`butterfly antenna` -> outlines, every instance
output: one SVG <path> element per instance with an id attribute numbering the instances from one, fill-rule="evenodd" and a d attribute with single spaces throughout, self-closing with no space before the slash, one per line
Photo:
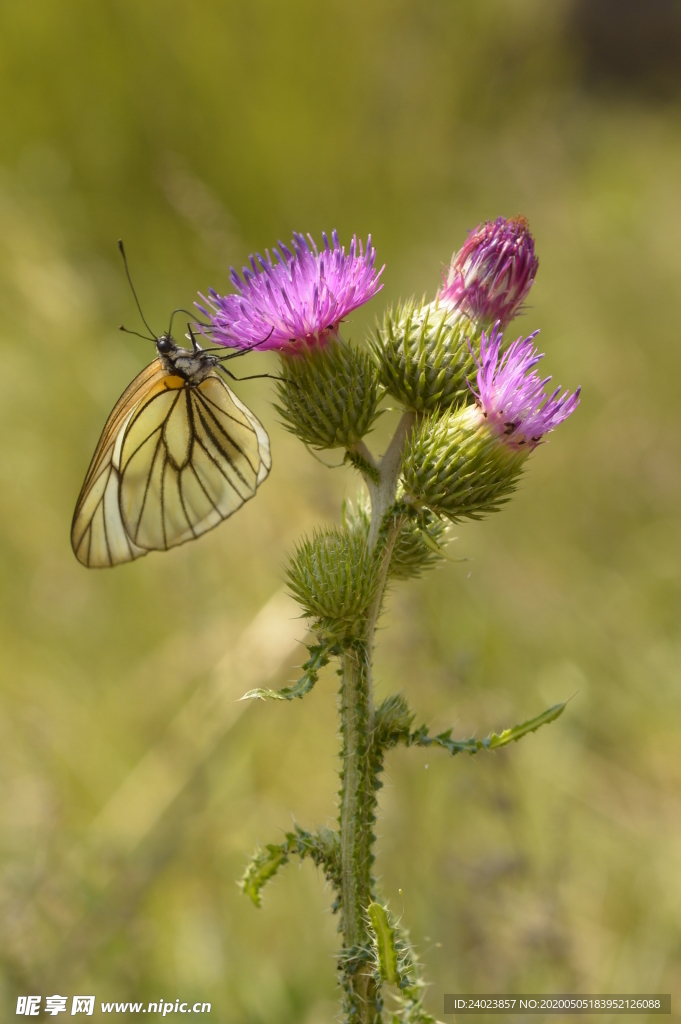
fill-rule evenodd
<path id="1" fill-rule="evenodd" d="M 156 338 L 152 336 L 146 336 L 136 331 L 131 330 L 127 328 L 123 325 L 119 325 L 119 330 L 129 334 L 137 336 L 145 340 L 150 340 L 154 342 L 156 341 Z"/>
<path id="2" fill-rule="evenodd" d="M 181 312 L 185 313 L 191 317 L 193 317 L 193 313 L 182 307 L 180 307 L 172 311 L 168 329 L 168 336 L 171 336 L 173 320 L 176 314 Z M 210 329 L 211 325 L 197 319 L 193 318 L 191 322 L 205 329 Z"/>
<path id="3" fill-rule="evenodd" d="M 118 239 L 118 244 L 124 263 L 127 278 L 130 286 L 139 312 L 143 323 L 155 340 L 156 336 L 147 322 L 142 311 L 140 303 L 131 278 L 126 255 L 122 239 Z"/>

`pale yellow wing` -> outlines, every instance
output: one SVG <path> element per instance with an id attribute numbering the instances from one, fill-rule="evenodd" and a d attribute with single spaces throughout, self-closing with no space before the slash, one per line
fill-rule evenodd
<path id="1" fill-rule="evenodd" d="M 119 497 L 120 481 L 118 465 L 114 458 L 117 442 L 121 441 L 128 423 L 136 408 L 160 387 L 166 375 L 159 359 L 155 359 L 131 383 L 116 404 L 106 423 L 92 459 L 74 511 L 71 536 L 72 546 L 77 558 L 87 567 L 102 567 L 111 566 L 139 557 L 147 552 L 131 542 L 121 519 Z"/>
<path id="2" fill-rule="evenodd" d="M 166 377 L 150 397 L 139 404 L 125 424 L 120 445 L 114 449 L 113 464 L 120 472 L 120 514 L 130 545 L 141 550 L 165 550 L 197 537 L 218 525 L 250 499 L 271 468 L 269 439 L 263 427 L 217 374 L 211 374 L 198 385 L 188 386 L 178 377 Z"/>

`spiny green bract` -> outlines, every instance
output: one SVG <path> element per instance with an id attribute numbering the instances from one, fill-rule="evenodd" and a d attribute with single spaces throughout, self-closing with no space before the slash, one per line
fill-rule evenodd
<path id="1" fill-rule="evenodd" d="M 444 560 L 444 555 L 438 553 L 437 548 L 446 546 L 446 525 L 428 510 L 424 509 L 418 517 L 410 518 L 402 527 L 395 542 L 388 572 L 388 578 L 403 580 L 417 578 L 425 571 L 438 565 Z M 356 505 L 346 502 L 343 508 L 343 522 L 345 527 L 352 532 L 361 532 L 368 538 L 370 519 L 370 506 L 368 500 L 358 499 Z M 423 538 L 427 536 L 433 542 L 430 547 Z"/>
<path id="2" fill-rule="evenodd" d="M 286 427 L 306 444 L 321 449 L 351 446 L 368 433 L 377 415 L 376 409 L 381 390 L 377 371 L 369 352 L 351 346 L 339 338 L 334 338 L 322 346 L 294 354 L 281 354 L 282 380 L 276 384 L 280 403 L 276 407 Z"/>
<path id="3" fill-rule="evenodd" d="M 311 539 L 305 539 L 295 552 L 286 573 L 291 592 L 303 607 L 305 614 L 317 620 L 317 627 L 327 636 L 340 638 L 362 635 L 361 619 L 375 597 L 379 583 L 380 562 L 369 550 L 366 538 L 363 534 L 340 529 L 330 529 L 323 532 L 316 532 Z"/>
<path id="4" fill-rule="evenodd" d="M 426 507 L 436 514 L 454 521 L 464 518 L 478 519 L 496 510 L 507 501 L 514 489 L 527 453 L 514 451 L 489 429 L 475 406 L 445 416 L 427 415 L 416 425 L 407 443 L 403 463 L 404 501 L 416 508 Z"/>
<path id="5" fill-rule="evenodd" d="M 422 411 L 473 402 L 473 396 L 466 381 L 474 380 L 477 366 L 470 347 L 479 352 L 479 328 L 446 305 L 417 303 L 412 299 L 387 311 L 382 325 L 378 325 L 371 346 L 378 363 L 381 382 L 389 393 L 401 401 L 409 410 Z"/>

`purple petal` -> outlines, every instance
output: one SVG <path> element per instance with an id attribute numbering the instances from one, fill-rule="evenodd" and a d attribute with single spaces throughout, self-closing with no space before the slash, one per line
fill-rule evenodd
<path id="1" fill-rule="evenodd" d="M 324 233 L 324 246 L 320 254 L 312 237 L 294 233 L 292 251 L 281 242 L 274 248 L 275 264 L 266 249 L 266 259 L 259 255 L 249 257 L 252 269 L 243 269 L 243 282 L 233 270 L 230 276 L 237 293 L 221 297 L 212 289 L 207 300 L 214 341 L 219 344 L 247 347 L 257 342 L 262 349 L 290 348 L 298 343 L 323 344 L 329 334 L 349 312 L 365 303 L 382 287 L 378 280 L 384 270 L 374 270 L 375 252 L 368 238 L 365 258 L 362 243 L 353 238 L 349 255 L 340 247 L 336 230 L 331 233 L 332 246 Z"/>
<path id="2" fill-rule="evenodd" d="M 552 377 L 541 378 L 535 368 L 542 356 L 532 345 L 538 331 L 525 338 L 517 338 L 499 360 L 502 335 L 497 323 L 489 335 L 482 332 L 477 378 L 477 391 L 472 389 L 488 424 L 509 447 L 516 449 L 525 446 L 534 449 L 544 436 L 570 415 L 580 402 L 580 388 L 571 396 L 566 392 L 560 395 L 560 386 L 547 396 L 545 389 Z M 509 423 L 513 428 L 509 433 Z"/>

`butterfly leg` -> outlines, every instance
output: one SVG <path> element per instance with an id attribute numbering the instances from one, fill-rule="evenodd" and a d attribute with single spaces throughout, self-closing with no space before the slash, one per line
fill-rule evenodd
<path id="1" fill-rule="evenodd" d="M 200 346 L 198 344 L 194 333 L 192 329 L 191 323 L 187 323 L 187 327 L 190 339 L 192 344 L 192 348 L 195 354 L 200 350 Z M 171 322 L 172 324 L 172 317 Z"/>
<path id="2" fill-rule="evenodd" d="M 267 373 L 238 377 L 225 367 L 221 365 L 219 368 L 230 378 L 235 381 L 244 381 L 254 379 L 268 378 L 279 381 L 285 381 L 286 379 L 280 376 L 274 375 Z"/>

